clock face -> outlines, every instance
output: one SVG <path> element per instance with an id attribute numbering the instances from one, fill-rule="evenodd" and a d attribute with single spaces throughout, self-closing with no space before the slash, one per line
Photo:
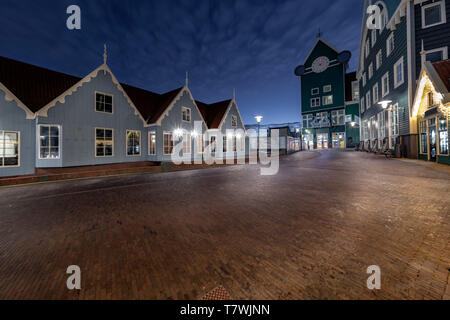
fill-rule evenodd
<path id="1" fill-rule="evenodd" d="M 323 56 L 318 58 L 313 62 L 312 67 L 312 71 L 316 73 L 320 73 L 323 72 L 328 69 L 329 63 L 329 59 L 326 57 Z"/>

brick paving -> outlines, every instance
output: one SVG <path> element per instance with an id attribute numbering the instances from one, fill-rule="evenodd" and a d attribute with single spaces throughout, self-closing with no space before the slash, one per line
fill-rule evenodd
<path id="1" fill-rule="evenodd" d="M 136 175 L 62 182 L 0 189 L 0 299 L 198 299 L 222 285 L 233 299 L 449 299 L 450 239 L 450 167 L 405 161 L 389 160 L 366 153 L 325 151 L 292 155 L 281 159 L 280 173 L 275 176 L 260 176 L 257 166 L 239 166 L 147 175 Z M 74 264 L 82 269 L 82 290 L 70 291 L 66 289 L 67 267 Z M 366 268 L 371 265 L 381 266 L 382 289 L 378 291 L 368 291 Z"/>

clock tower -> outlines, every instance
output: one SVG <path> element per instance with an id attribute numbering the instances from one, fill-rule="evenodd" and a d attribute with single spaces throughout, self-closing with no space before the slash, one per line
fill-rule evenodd
<path id="1" fill-rule="evenodd" d="M 359 97 L 355 73 L 346 73 L 351 55 L 350 51 L 339 51 L 319 37 L 303 63 L 295 69 L 295 74 L 301 78 L 301 95 L 303 126 L 303 141 L 305 149 L 323 149 L 352 147 L 359 142 Z"/>

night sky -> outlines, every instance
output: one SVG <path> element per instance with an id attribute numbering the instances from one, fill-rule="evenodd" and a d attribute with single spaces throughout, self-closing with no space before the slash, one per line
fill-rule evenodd
<path id="1" fill-rule="evenodd" d="M 303 62 L 315 41 L 320 27 L 324 39 L 340 50 L 351 50 L 353 54 L 350 66 L 351 71 L 356 70 L 363 0 L 328 1 L 324 0 L 183 0 L 127 0 L 91 0 L 87 1 L 65 0 L 0 0 L 0 55 L 82 77 L 89 73 L 103 62 L 103 43 L 108 45 L 108 64 L 119 81 L 156 92 L 162 93 L 184 85 L 186 70 L 190 75 L 190 89 L 196 99 L 209 103 L 232 98 L 233 88 L 237 89 L 237 101 L 245 124 L 255 123 L 254 116 L 261 113 L 264 117 L 264 123 L 296 122 L 300 120 L 300 80 L 293 75 L 294 68 Z M 66 27 L 67 7 L 73 4 L 80 5 L 82 18 L 82 30 L 70 32 Z"/>

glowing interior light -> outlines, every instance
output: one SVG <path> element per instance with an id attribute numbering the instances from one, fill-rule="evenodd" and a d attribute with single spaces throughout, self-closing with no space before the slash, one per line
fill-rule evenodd
<path id="1" fill-rule="evenodd" d="M 388 100 L 385 100 L 378 103 L 382 106 L 383 109 L 387 109 L 390 103 L 391 105 L 392 101 Z"/>
<path id="2" fill-rule="evenodd" d="M 178 129 L 174 130 L 174 135 L 177 137 L 179 137 L 183 135 L 183 130 L 181 129 Z"/>
<path id="3" fill-rule="evenodd" d="M 261 123 L 263 118 L 263 116 L 256 116 L 255 118 L 257 122 L 257 123 Z"/>

